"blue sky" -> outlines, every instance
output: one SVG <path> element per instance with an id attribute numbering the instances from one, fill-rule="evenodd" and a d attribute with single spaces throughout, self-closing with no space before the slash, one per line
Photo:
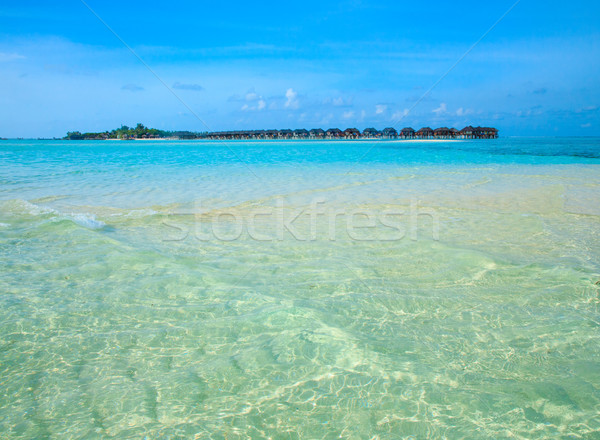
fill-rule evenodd
<path id="1" fill-rule="evenodd" d="M 497 126 L 503 135 L 599 135 L 600 127 L 600 1 L 523 0 L 413 109 L 409 111 L 423 95 L 516 1 L 357 1 L 251 2 L 134 1 L 126 2 L 86 0 L 88 4 L 150 67 L 200 118 L 196 118 L 80 1 L 21 1 L 0 4 L 0 137 L 63 136 L 67 130 L 97 131 L 142 122 L 155 128 L 203 131 L 258 128 L 401 127 L 485 125 Z"/>

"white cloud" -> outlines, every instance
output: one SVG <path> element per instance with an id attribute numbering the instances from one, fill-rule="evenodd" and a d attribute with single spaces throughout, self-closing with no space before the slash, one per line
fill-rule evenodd
<path id="1" fill-rule="evenodd" d="M 386 111 L 388 107 L 387 105 L 379 104 L 375 106 L 376 108 L 375 114 L 382 114 Z"/>
<path id="2" fill-rule="evenodd" d="M 456 114 L 456 116 L 465 116 L 473 113 L 473 110 L 471 109 L 465 109 L 461 107 L 462 108 L 457 109 Z"/>
<path id="3" fill-rule="evenodd" d="M 367 113 L 364 109 L 362 110 L 361 111 L 359 121 L 362 122 L 366 117 Z"/>
<path id="4" fill-rule="evenodd" d="M 403 111 L 399 110 L 393 113 L 392 118 L 392 120 L 399 120 L 405 117 L 410 113 L 409 109 L 404 109 Z"/>
<path id="5" fill-rule="evenodd" d="M 143 87 L 135 84 L 125 84 L 127 85 L 123 85 L 121 89 L 133 92 L 143 91 L 144 89 Z"/>
<path id="6" fill-rule="evenodd" d="M 588 128 L 592 126 L 592 124 L 590 123 L 584 123 L 586 124 L 581 124 L 581 127 L 584 128 Z"/>
<path id="7" fill-rule="evenodd" d="M 343 119 L 350 119 L 354 117 L 355 113 L 354 111 L 347 111 L 343 113 Z"/>
<path id="8" fill-rule="evenodd" d="M 321 119 L 321 124 L 325 125 L 329 124 L 332 119 L 333 119 L 334 115 L 331 113 L 323 117 L 322 121 Z"/>
<path id="9" fill-rule="evenodd" d="M 577 110 L 576 112 L 578 113 L 589 112 L 593 112 L 599 109 L 599 107 L 597 106 L 588 106 Z"/>
<path id="10" fill-rule="evenodd" d="M 248 91 L 244 97 L 246 103 L 242 105 L 240 111 L 259 111 L 263 110 L 268 106 L 262 95 L 255 92 L 254 87 Z"/>
<path id="11" fill-rule="evenodd" d="M 242 105 L 241 110 L 242 111 L 260 111 L 265 109 L 266 107 L 266 102 L 264 99 L 260 98 L 256 104 L 257 105 L 250 105 L 246 103 L 246 104 Z"/>
<path id="12" fill-rule="evenodd" d="M 447 113 L 447 106 L 445 103 L 441 103 L 438 108 L 434 109 L 432 112 L 439 116 L 440 115 Z"/>
<path id="13" fill-rule="evenodd" d="M 346 107 L 351 105 L 352 103 L 352 99 L 350 98 L 345 98 L 341 96 L 334 98 L 329 97 L 324 99 L 322 102 L 323 105 L 332 105 L 336 107 Z"/>
<path id="14" fill-rule="evenodd" d="M 172 87 L 172 88 L 177 89 L 195 91 L 200 91 L 204 90 L 202 86 L 194 83 L 186 84 L 178 82 L 175 82 Z"/>
<path id="15" fill-rule="evenodd" d="M 344 104 L 344 99 L 341 97 L 337 97 L 339 98 L 334 98 L 332 102 L 334 106 L 343 106 Z"/>
<path id="16" fill-rule="evenodd" d="M 0 52 L 0 62 L 7 62 L 27 58 L 23 55 L 22 55 L 15 53 L 10 53 Z"/>
<path id="17" fill-rule="evenodd" d="M 297 92 L 292 89 L 294 88 L 288 88 L 285 95 L 286 99 L 285 108 L 296 109 L 300 106 L 299 105 L 297 98 Z"/>

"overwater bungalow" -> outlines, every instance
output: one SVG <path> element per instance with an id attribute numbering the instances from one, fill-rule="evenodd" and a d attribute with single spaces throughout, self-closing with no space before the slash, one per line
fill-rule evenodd
<path id="1" fill-rule="evenodd" d="M 460 138 L 466 139 L 470 139 L 474 138 L 475 134 L 475 130 L 473 126 L 468 126 L 460 130 L 459 134 Z"/>
<path id="2" fill-rule="evenodd" d="M 365 138 L 371 139 L 381 137 L 381 133 L 377 130 L 374 128 L 366 128 L 363 130 L 362 137 Z"/>
<path id="3" fill-rule="evenodd" d="M 291 139 L 293 136 L 293 131 L 289 129 L 283 129 L 278 131 L 278 138 L 281 139 Z"/>
<path id="4" fill-rule="evenodd" d="M 459 137 L 459 133 L 461 132 L 455 128 L 451 128 L 450 130 L 452 139 L 453 138 L 455 138 Z"/>
<path id="5" fill-rule="evenodd" d="M 392 127 L 387 127 L 382 130 L 382 137 L 388 139 L 393 139 L 397 138 L 398 134 L 396 130 Z"/>
<path id="6" fill-rule="evenodd" d="M 293 137 L 296 139 L 305 139 L 309 137 L 309 132 L 305 129 L 297 129 L 293 131 Z"/>
<path id="7" fill-rule="evenodd" d="M 278 137 L 279 132 L 276 130 L 266 130 L 264 135 L 265 137 L 265 139 L 274 139 Z"/>
<path id="8" fill-rule="evenodd" d="M 400 132 L 400 137 L 404 139 L 411 139 L 415 137 L 415 130 L 411 127 L 404 127 Z"/>
<path id="9" fill-rule="evenodd" d="M 452 133 L 450 129 L 446 127 L 442 127 L 434 130 L 434 137 L 440 139 L 448 139 L 452 137 Z"/>
<path id="10" fill-rule="evenodd" d="M 319 128 L 317 129 L 311 129 L 309 132 L 309 137 L 312 139 L 322 139 L 324 138 L 326 134 L 324 130 Z"/>
<path id="11" fill-rule="evenodd" d="M 429 127 L 424 127 L 422 128 L 416 132 L 416 137 L 422 139 L 426 139 L 433 138 L 434 136 L 434 131 Z"/>
<path id="12" fill-rule="evenodd" d="M 326 131 L 326 137 L 329 139 L 337 139 L 343 137 L 343 133 L 340 129 L 336 128 L 331 128 Z"/>
<path id="13" fill-rule="evenodd" d="M 476 127 L 475 131 L 477 138 L 482 139 L 496 139 L 498 136 L 498 130 L 494 128 L 490 127 Z"/>
<path id="14" fill-rule="evenodd" d="M 350 139 L 356 139 L 360 138 L 361 134 L 359 130 L 355 128 L 347 128 L 343 133 L 345 138 Z"/>

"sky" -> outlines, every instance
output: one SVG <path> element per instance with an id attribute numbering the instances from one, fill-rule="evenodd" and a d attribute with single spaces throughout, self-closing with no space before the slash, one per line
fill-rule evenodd
<path id="1" fill-rule="evenodd" d="M 169 130 L 213 131 L 217 130 L 307 128 L 424 127 L 479 125 L 498 127 L 501 136 L 592 136 L 600 134 L 600 1 L 520 0 L 470 1 L 364 1 L 242 2 L 69 0 L 41 1 L 5 1 L 0 4 L 0 137 L 61 137 L 68 131 L 102 131 L 140 122 L 151 127 Z"/>

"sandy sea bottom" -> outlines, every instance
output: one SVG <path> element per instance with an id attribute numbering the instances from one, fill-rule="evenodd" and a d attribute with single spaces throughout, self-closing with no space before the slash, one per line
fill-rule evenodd
<path id="1" fill-rule="evenodd" d="M 296 146 L 274 162 L 243 156 L 246 165 L 217 158 L 231 152 L 222 146 L 214 158 L 190 147 L 164 142 L 149 152 L 129 146 L 71 154 L 72 146 L 14 145 L 2 150 L 0 218 L 0 431 L 5 438 L 382 438 L 600 438 L 600 430 L 600 198 L 600 165 L 592 160 L 564 161 L 491 158 L 448 163 L 426 160 L 431 150 L 415 161 L 373 160 L 354 165 L 366 147 L 357 146 L 318 160 Z M 244 146 L 263 158 L 264 146 Z M 382 148 L 378 157 L 400 153 Z"/>

